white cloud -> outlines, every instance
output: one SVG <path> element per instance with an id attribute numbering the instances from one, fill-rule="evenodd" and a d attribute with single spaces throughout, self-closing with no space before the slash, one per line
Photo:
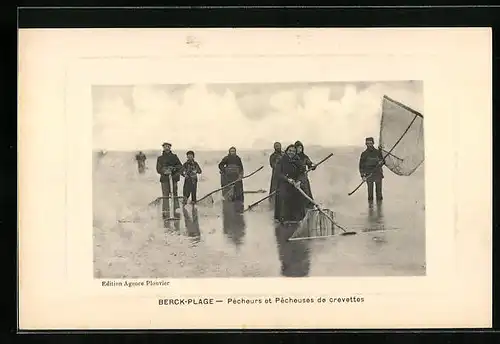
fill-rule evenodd
<path id="1" fill-rule="evenodd" d="M 206 85 L 199 84 L 188 87 L 180 100 L 174 99 L 167 92 L 150 87 L 136 87 L 133 92 L 135 112 L 131 113 L 120 98 L 109 99 L 101 105 L 95 117 L 98 129 L 94 137 L 95 148 L 126 150 L 147 149 L 159 149 L 162 142 L 167 141 L 173 143 L 175 149 L 220 149 L 224 150 L 233 145 L 240 149 L 251 148 L 265 148 L 255 146 L 282 140 L 284 145 L 300 139 L 306 145 L 359 145 L 363 143 L 366 136 L 378 137 L 381 98 L 385 94 L 419 111 L 422 110 L 422 95 L 414 91 L 412 87 L 390 86 L 378 82 L 358 92 L 355 85 L 345 85 L 343 96 L 338 100 L 331 100 L 329 86 L 315 86 L 302 92 L 303 102 L 298 104 L 298 91 L 289 90 L 278 92 L 269 97 L 259 96 L 254 100 L 269 103 L 258 104 L 250 108 L 265 112 L 259 120 L 252 120 L 255 114 L 245 115 L 244 111 L 249 108 L 249 104 L 241 108 L 235 94 L 228 88 L 224 94 L 210 92 Z"/>

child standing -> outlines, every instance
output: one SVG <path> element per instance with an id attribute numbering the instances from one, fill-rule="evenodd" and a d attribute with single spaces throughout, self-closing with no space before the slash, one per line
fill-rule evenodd
<path id="1" fill-rule="evenodd" d="M 186 152 L 187 160 L 183 165 L 182 172 L 182 176 L 184 177 L 183 196 L 183 205 L 187 204 L 188 197 L 191 197 L 191 202 L 194 204 L 197 200 L 196 196 L 197 188 L 197 181 L 198 179 L 197 174 L 201 174 L 202 171 L 199 165 L 194 159 L 195 155 L 193 151 Z"/>

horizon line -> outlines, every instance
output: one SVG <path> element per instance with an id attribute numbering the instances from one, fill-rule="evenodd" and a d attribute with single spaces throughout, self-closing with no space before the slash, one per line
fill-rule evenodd
<path id="1" fill-rule="evenodd" d="M 147 148 L 125 149 L 115 149 L 97 148 L 93 148 L 92 151 L 120 152 L 143 151 L 162 151 L 161 147 L 157 148 Z M 317 148 L 332 148 L 332 149 L 336 148 L 355 147 L 359 148 L 360 147 L 364 147 L 364 145 L 342 145 L 332 146 L 316 145 L 309 145 L 306 147 Z M 208 152 L 213 151 L 226 151 L 229 149 L 225 149 L 219 148 L 221 149 L 191 148 L 180 148 L 176 149 L 172 149 L 172 151 L 177 151 L 175 150 L 182 151 L 187 150 L 206 151 Z M 270 149 L 268 150 L 273 150 L 273 146 L 268 148 L 237 148 L 237 151 L 247 151 L 264 150 Z"/>

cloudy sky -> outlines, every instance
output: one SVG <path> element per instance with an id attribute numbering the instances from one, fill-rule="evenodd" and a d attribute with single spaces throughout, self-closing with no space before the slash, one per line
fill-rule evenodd
<path id="1" fill-rule="evenodd" d="M 92 91 L 93 97 L 93 149 L 119 150 L 160 149 L 163 141 L 170 141 L 176 149 L 193 149 L 224 150 L 233 145 L 240 149 L 259 149 L 272 147 L 273 141 L 280 141 L 284 144 L 300 140 L 307 145 L 337 146 L 348 145 L 363 145 L 365 136 L 378 137 L 380 118 L 381 99 L 384 94 L 423 113 L 422 82 L 414 81 L 405 82 L 349 83 L 232 84 L 209 84 L 129 86 L 94 86 Z"/>

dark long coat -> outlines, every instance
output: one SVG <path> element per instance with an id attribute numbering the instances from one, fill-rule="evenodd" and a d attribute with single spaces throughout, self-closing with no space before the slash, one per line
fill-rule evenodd
<path id="1" fill-rule="evenodd" d="M 285 154 L 278 163 L 275 170 L 278 182 L 275 200 L 274 218 L 280 222 L 293 221 L 299 221 L 304 218 L 306 210 L 306 204 L 305 199 L 301 193 L 292 185 L 287 181 L 288 177 L 294 180 L 298 180 L 301 174 L 305 173 L 305 167 L 297 156 L 291 158 Z"/>
<path id="2" fill-rule="evenodd" d="M 280 151 L 281 152 L 279 152 L 274 151 L 270 156 L 269 161 L 271 169 L 271 179 L 269 192 L 270 194 L 276 190 L 278 183 L 277 177 L 275 172 L 275 168 L 278 162 L 282 157 L 284 153 Z M 271 199 L 274 200 L 274 198 Z"/>
<path id="3" fill-rule="evenodd" d="M 362 152 L 360 157 L 359 164 L 359 171 L 361 175 L 369 175 L 367 181 L 374 182 L 380 180 L 384 178 L 382 166 L 383 166 L 383 157 L 381 151 L 375 148 L 371 149 L 367 149 Z"/>
<path id="4" fill-rule="evenodd" d="M 309 178 L 307 173 L 305 173 L 305 168 L 303 173 L 299 176 L 299 180 L 301 181 L 301 189 L 312 199 L 314 199 L 312 193 L 312 191 Z M 297 154 L 303 166 L 307 166 L 308 171 L 312 168 L 313 164 L 309 157 L 304 152 L 300 152 L 302 153 Z M 306 204 L 307 208 L 313 208 L 313 204 L 311 202 L 307 201 L 306 200 Z"/>
<path id="5" fill-rule="evenodd" d="M 221 161 L 218 166 L 221 174 L 221 186 L 224 186 L 239 179 L 244 174 L 244 169 L 241 158 L 237 155 L 226 155 Z M 244 196 L 243 181 L 239 181 L 233 185 L 233 195 L 231 198 L 232 201 L 244 201 Z M 224 195 L 232 189 L 229 187 L 223 190 Z"/>
<path id="6" fill-rule="evenodd" d="M 182 164 L 177 155 L 171 152 L 163 152 L 162 155 L 157 158 L 157 162 L 156 169 L 158 174 L 160 174 L 160 183 L 168 183 L 168 176 L 163 173 L 166 168 L 171 169 L 172 175 L 172 181 L 175 183 L 180 180 L 180 175 L 182 168 Z"/>

